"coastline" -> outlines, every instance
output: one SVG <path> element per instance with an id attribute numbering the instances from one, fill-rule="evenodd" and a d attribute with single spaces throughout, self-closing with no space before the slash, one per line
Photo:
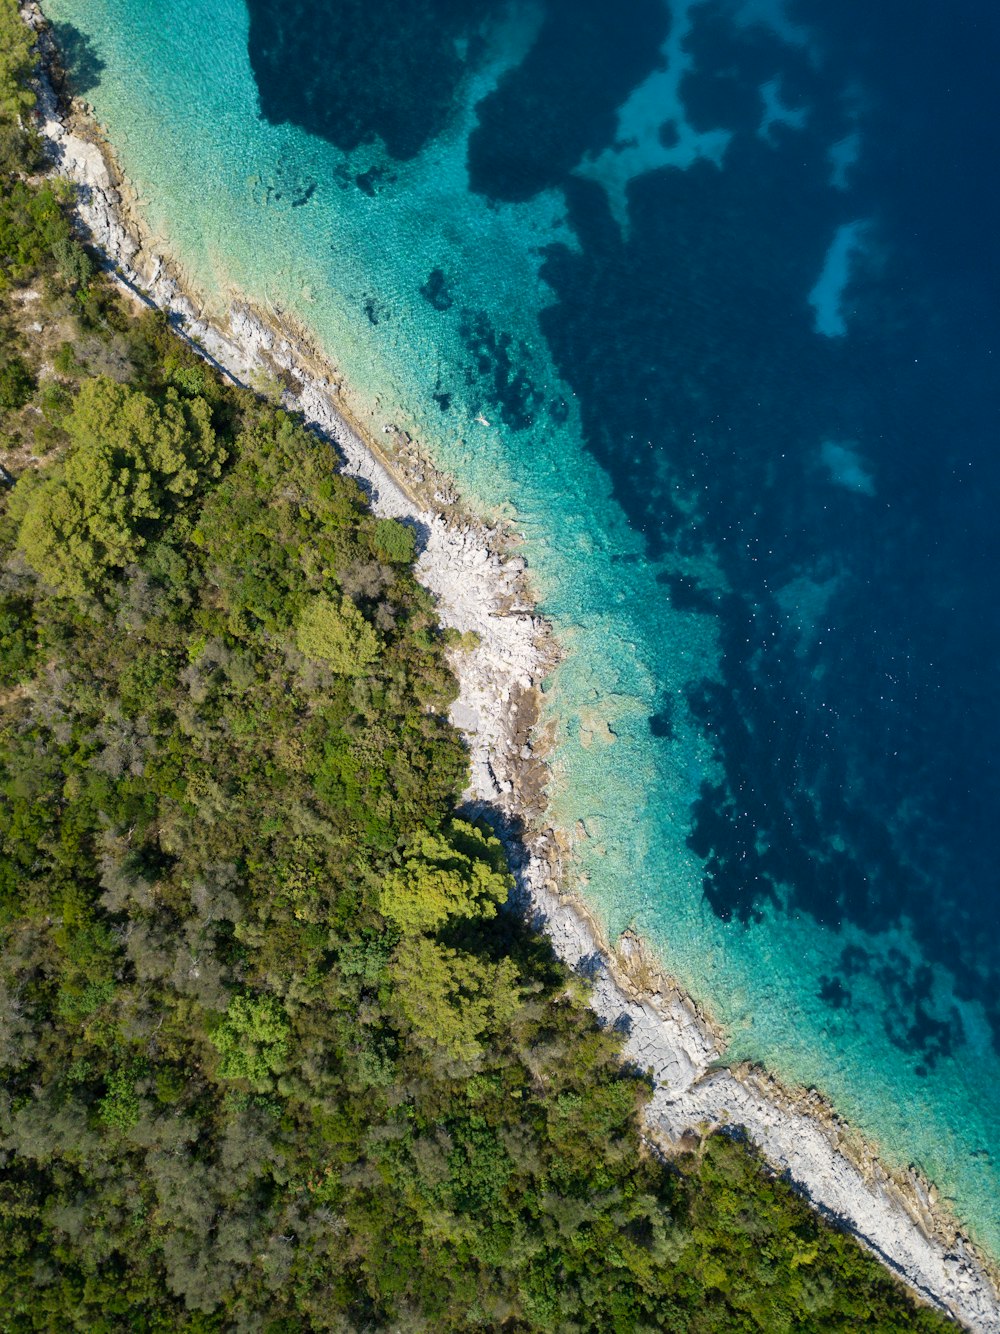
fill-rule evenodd
<path id="1" fill-rule="evenodd" d="M 476 648 L 451 651 L 460 693 L 450 715 L 469 743 L 471 780 L 465 799 L 508 829 L 522 908 L 547 933 L 560 957 L 593 981 L 591 1004 L 603 1021 L 626 1031 L 625 1056 L 655 1075 L 655 1091 L 646 1113 L 650 1144 L 666 1154 L 686 1132 L 722 1124 L 742 1125 L 776 1171 L 787 1172 L 819 1210 L 840 1222 L 923 1297 L 985 1334 L 1000 1333 L 998 1267 L 979 1255 L 916 1173 L 892 1175 L 816 1093 L 790 1091 L 758 1070 L 724 1068 L 724 1035 L 663 974 L 640 940 L 628 934 L 613 947 L 585 905 L 559 891 L 560 870 L 570 842 L 544 819 L 545 741 L 536 735 L 540 684 L 557 660 L 557 647 L 533 607 L 525 562 L 517 555 L 514 536 L 465 514 L 448 480 L 436 475 L 409 438 L 385 422 L 386 449 L 353 421 L 332 367 L 287 320 L 234 303 L 223 329 L 205 319 L 166 259 L 147 245 L 112 157 L 87 117 L 61 114 L 50 85 L 43 85 L 38 111 L 59 172 L 78 186 L 80 220 L 132 296 L 170 312 L 174 325 L 227 374 L 241 383 L 282 380 L 285 404 L 336 445 L 347 473 L 359 479 L 378 514 L 411 520 L 423 537 L 416 574 L 434 596 L 442 624 L 480 636 Z M 36 31 L 44 22 L 35 5 L 24 14 Z"/>

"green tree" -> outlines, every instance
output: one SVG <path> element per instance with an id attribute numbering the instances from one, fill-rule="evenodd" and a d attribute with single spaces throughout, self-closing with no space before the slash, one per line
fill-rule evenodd
<path id="1" fill-rule="evenodd" d="M 415 535 L 412 529 L 393 519 L 380 519 L 376 521 L 374 532 L 374 546 L 379 556 L 393 563 L 407 564 L 412 561 L 415 548 Z"/>
<path id="2" fill-rule="evenodd" d="M 512 1020 L 520 1005 L 518 967 L 508 957 L 496 963 L 448 947 L 431 938 L 420 936 L 405 938 L 398 947 L 391 966 L 396 1007 L 420 1040 L 452 1057 L 469 1061 L 482 1054 L 485 1034 Z"/>
<path id="3" fill-rule="evenodd" d="M 28 678 L 35 666 L 38 654 L 37 630 L 32 615 L 31 604 L 25 600 L 9 596 L 0 596 L 0 686 L 10 686 Z"/>
<path id="4" fill-rule="evenodd" d="M 299 617 L 296 638 L 299 649 L 309 658 L 324 662 L 336 673 L 349 676 L 364 675 L 378 657 L 380 646 L 376 632 L 349 598 L 343 596 L 339 602 L 325 596 L 316 596 L 306 606 Z"/>
<path id="5" fill-rule="evenodd" d="M 33 35 L 21 18 L 17 0 L 0 0 L 0 121 L 18 126 L 34 105 L 35 99 L 30 83 L 35 64 Z"/>
<path id="6" fill-rule="evenodd" d="M 133 1070 L 128 1067 L 120 1067 L 108 1074 L 106 1082 L 106 1092 L 99 1105 L 100 1118 L 108 1127 L 119 1133 L 125 1133 L 137 1124 L 140 1114 L 140 1102 L 135 1086 L 135 1075 Z"/>
<path id="7" fill-rule="evenodd" d="M 401 866 L 387 876 L 380 895 L 380 910 L 405 932 L 433 931 L 455 917 L 479 916 L 487 919 L 496 915 L 498 905 L 506 901 L 513 883 L 505 862 L 502 846 L 496 837 L 462 820 L 453 819 L 440 835 L 422 831 L 411 845 Z"/>
<path id="8" fill-rule="evenodd" d="M 286 1012 L 278 1000 L 270 995 L 252 996 L 243 994 L 232 997 L 225 1020 L 211 1035 L 211 1040 L 221 1054 L 220 1073 L 224 1079 L 244 1079 L 257 1091 L 268 1091 L 273 1085 L 273 1077 L 283 1066 L 287 1057 L 290 1026 Z"/>
<path id="9" fill-rule="evenodd" d="M 202 483 L 218 477 L 227 452 L 212 428 L 209 406 L 202 400 L 182 400 L 171 388 L 160 404 L 142 392 L 101 377 L 85 382 L 63 426 L 72 443 L 63 464 L 40 478 L 28 475 L 20 480 L 11 498 L 11 513 L 19 525 L 19 542 L 30 564 L 56 589 L 67 594 L 80 594 L 100 586 L 106 575 L 133 562 L 172 511 L 195 494 Z"/>
<path id="10" fill-rule="evenodd" d="M 60 205 L 60 192 L 48 185 L 36 191 L 24 180 L 15 179 L 8 184 L 0 183 L 0 293 L 12 282 L 23 281 L 52 260 L 55 248 L 71 234 L 69 224 Z M 6 145 L 0 137 L 0 153 L 7 157 L 19 151 L 16 141 L 24 136 L 17 129 L 8 132 Z M 0 131 L 5 124 L 0 118 Z M 10 142 L 12 134 L 15 142 Z"/>
<path id="11" fill-rule="evenodd" d="M 84 247 L 76 240 L 69 235 L 58 239 L 52 247 L 53 256 L 63 280 L 73 289 L 87 286 L 94 276 L 94 265 Z"/>

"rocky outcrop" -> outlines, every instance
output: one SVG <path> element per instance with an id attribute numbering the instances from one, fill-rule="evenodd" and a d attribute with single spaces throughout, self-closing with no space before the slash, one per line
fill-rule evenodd
<path id="1" fill-rule="evenodd" d="M 536 724 L 540 683 L 555 661 L 555 648 L 532 605 L 525 566 L 509 536 L 461 514 L 448 479 L 443 479 L 386 423 L 387 450 L 363 436 L 351 420 L 334 373 L 296 332 L 244 305 L 234 305 L 222 327 L 205 319 L 164 260 L 141 237 L 125 186 L 89 124 L 61 115 L 51 88 L 43 83 L 39 105 L 41 123 L 58 171 L 78 186 L 79 218 L 123 285 L 136 297 L 170 312 L 179 331 L 239 383 L 279 376 L 287 403 L 337 446 L 347 471 L 359 480 L 379 514 L 412 522 L 421 536 L 418 576 L 435 597 L 441 621 L 463 633 L 466 645 L 452 651 L 460 692 L 451 716 L 468 740 L 471 768 L 468 801 L 520 835 L 511 845 L 523 908 L 549 935 L 559 956 L 592 980 L 592 1005 L 603 1021 L 626 1034 L 625 1055 L 656 1081 L 647 1113 L 650 1138 L 667 1149 L 686 1133 L 721 1125 L 740 1125 L 777 1171 L 786 1172 L 819 1209 L 852 1231 L 920 1294 L 981 1334 L 1000 1334 L 1000 1297 L 991 1275 L 918 1178 L 894 1179 L 815 1095 L 790 1093 L 758 1072 L 724 1068 L 724 1036 L 661 974 L 638 940 L 629 935 L 612 948 L 584 906 L 558 893 L 559 869 L 568 841 L 543 822 L 544 744 Z M 44 24 L 36 7 L 28 6 L 24 16 L 40 31 Z"/>

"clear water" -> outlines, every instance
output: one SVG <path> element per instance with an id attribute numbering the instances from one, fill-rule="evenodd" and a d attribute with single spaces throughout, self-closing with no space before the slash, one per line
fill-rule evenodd
<path id="1" fill-rule="evenodd" d="M 414 429 L 475 501 L 517 517 L 544 606 L 569 652 L 547 696 L 558 727 L 554 813 L 577 837 L 579 883 L 613 934 L 632 923 L 657 944 L 668 968 L 730 1028 L 732 1053 L 819 1088 L 897 1164 L 920 1164 L 980 1240 L 999 1258 L 1000 927 L 996 601 L 1000 320 L 996 250 L 998 125 L 991 80 L 1000 46 L 995 9 L 965 0 L 950 7 L 844 0 L 718 2 L 542 0 L 44 0 L 155 229 L 215 302 L 238 290 L 305 320 L 342 369 L 360 415 Z"/>

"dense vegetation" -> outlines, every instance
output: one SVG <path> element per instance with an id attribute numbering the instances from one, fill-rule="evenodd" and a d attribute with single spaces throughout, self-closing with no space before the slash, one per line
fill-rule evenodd
<path id="1" fill-rule="evenodd" d="M 619 1063 L 619 1039 L 597 1027 L 579 985 L 501 905 L 511 884 L 498 840 L 454 809 L 465 780 L 465 752 L 444 716 L 454 687 L 428 596 L 414 580 L 408 530 L 371 517 L 357 488 L 334 471 L 330 453 L 286 414 L 220 381 L 153 313 L 130 313 L 73 238 L 55 187 L 30 176 L 38 151 L 24 125 L 30 58 L 13 0 L 0 0 L 0 434 L 18 483 L 0 501 L 0 1322 L 2 1330 L 461 1330 L 887 1331 L 943 1328 L 849 1238 L 827 1226 L 737 1140 L 716 1135 L 664 1166 L 641 1148 L 638 1115 L 647 1086 Z"/>

